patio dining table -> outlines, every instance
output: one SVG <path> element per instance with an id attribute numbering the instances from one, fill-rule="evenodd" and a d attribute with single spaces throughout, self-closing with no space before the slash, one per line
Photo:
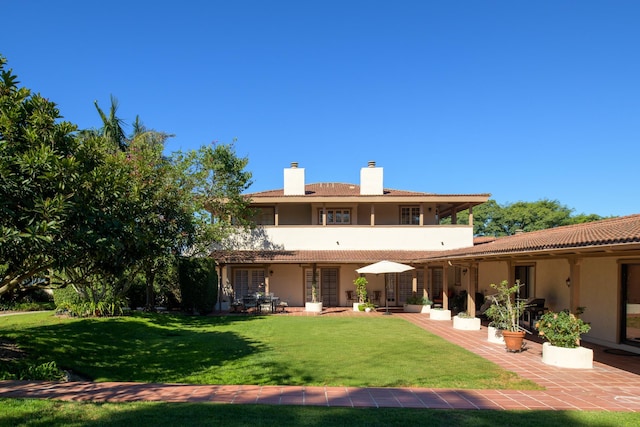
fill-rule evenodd
<path id="1" fill-rule="evenodd" d="M 269 312 L 274 313 L 279 302 L 280 298 L 276 296 L 266 295 L 251 295 L 243 297 L 243 302 L 245 309 L 255 307 L 258 314 L 262 312 L 263 305 L 269 305 Z"/>

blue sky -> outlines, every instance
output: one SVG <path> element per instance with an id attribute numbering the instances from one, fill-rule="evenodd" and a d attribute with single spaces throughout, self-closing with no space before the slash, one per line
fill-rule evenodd
<path id="1" fill-rule="evenodd" d="M 24 85 L 57 103 L 64 118 L 85 129 L 101 126 L 93 101 L 107 111 L 111 94 L 119 100 L 119 116 L 130 125 L 138 114 L 147 127 L 176 135 L 167 143 L 167 151 L 188 150 L 216 141 L 235 144 L 237 155 L 248 157 L 254 182 L 251 192 L 283 187 L 283 169 L 295 160 L 305 169 L 306 181 L 359 183 L 359 171 L 372 159 L 384 170 L 384 187 L 447 194 L 490 193 L 499 204 L 553 199 L 579 213 L 607 216 L 640 213 L 639 157 L 640 147 L 640 1 L 490 1 L 354 1 L 250 1 L 69 1 L 23 0 L 3 3 L 1 51 Z"/>

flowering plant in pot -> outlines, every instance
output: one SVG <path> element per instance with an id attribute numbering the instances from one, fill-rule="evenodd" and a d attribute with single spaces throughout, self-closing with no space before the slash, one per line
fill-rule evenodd
<path id="1" fill-rule="evenodd" d="M 500 330 L 505 340 L 505 345 L 508 351 L 521 351 L 524 335 L 527 331 L 520 325 L 519 320 L 523 313 L 526 307 L 526 302 L 517 298 L 518 289 L 522 286 L 518 280 L 515 285 L 510 286 L 507 280 L 503 280 L 499 285 L 491 284 L 491 287 L 496 290 L 496 294 L 491 296 L 491 306 L 486 310 L 485 314 L 490 321 L 490 325 Z"/>
<path id="2" fill-rule="evenodd" d="M 538 331 L 538 335 L 546 339 L 552 345 L 557 347 L 572 348 L 577 348 L 580 344 L 580 339 L 581 335 L 587 333 L 591 329 L 590 325 L 586 323 L 576 315 L 568 312 L 568 309 L 557 313 L 551 311 L 544 314 L 535 325 Z"/>
<path id="3" fill-rule="evenodd" d="M 593 362 L 593 351 L 580 346 L 580 339 L 581 335 L 588 332 L 592 328 L 575 314 L 570 313 L 567 309 L 557 313 L 551 311 L 546 313 L 536 322 L 535 326 L 539 335 L 547 340 L 543 345 L 542 359 L 544 363 L 560 367 L 575 368 L 592 368 Z"/>

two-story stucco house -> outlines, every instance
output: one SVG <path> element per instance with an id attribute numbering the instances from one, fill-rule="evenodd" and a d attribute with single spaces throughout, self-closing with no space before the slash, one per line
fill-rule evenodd
<path id="1" fill-rule="evenodd" d="M 383 259 L 412 265 L 415 269 L 403 273 L 367 275 L 369 296 L 380 306 L 401 306 L 412 293 L 426 296 L 450 309 L 450 296 L 464 295 L 466 311 L 473 313 L 479 306 L 477 299 L 491 293 L 490 284 L 505 280 L 522 283 L 521 298 L 537 298 L 543 300 L 545 309 L 556 311 L 586 307 L 583 317 L 593 327 L 583 340 L 640 353 L 640 214 L 498 238 L 477 238 L 474 245 L 472 208 L 488 200 L 489 194 L 446 195 L 386 189 L 383 185 L 383 169 L 371 162 L 360 170 L 360 184 L 326 183 L 306 184 L 304 170 L 294 163 L 284 170 L 284 189 L 249 194 L 253 206 L 259 213 L 257 220 L 259 227 L 252 233 L 236 236 L 225 250 L 214 251 L 212 255 L 218 262 L 221 280 L 228 301 L 258 291 L 271 292 L 286 300 L 292 306 L 304 306 L 311 298 L 311 284 L 314 270 L 319 288 L 319 297 L 325 307 L 350 306 L 356 269 Z M 469 208 L 471 225 L 456 224 L 457 213 Z M 450 224 L 441 224 L 441 218 L 451 218 Z M 526 326 L 534 332 L 531 320 Z"/>
<path id="2" fill-rule="evenodd" d="M 325 307 L 350 306 L 350 291 L 354 290 L 353 280 L 357 277 L 356 269 L 381 260 L 410 263 L 417 269 L 403 274 L 370 276 L 368 290 L 372 301 L 380 305 L 399 306 L 413 293 L 439 296 L 448 285 L 441 268 L 426 270 L 425 258 L 434 253 L 473 246 L 473 226 L 456 224 L 456 213 L 487 201 L 490 194 L 437 194 L 389 189 L 383 186 L 383 168 L 370 161 L 360 172 L 360 184 L 330 183 L 306 184 L 305 169 L 294 163 L 283 171 L 284 189 L 249 194 L 251 206 L 259 212 L 257 219 L 258 228 L 252 233 L 236 237 L 230 246 L 232 250 L 217 251 L 212 255 L 219 261 L 221 277 L 231 298 L 236 299 L 256 291 L 271 292 L 286 300 L 291 306 L 304 306 L 311 298 L 311 285 L 314 269 L 319 289 L 319 298 Z M 440 224 L 440 219 L 450 217 L 451 224 Z M 457 280 L 452 274 L 451 281 Z"/>

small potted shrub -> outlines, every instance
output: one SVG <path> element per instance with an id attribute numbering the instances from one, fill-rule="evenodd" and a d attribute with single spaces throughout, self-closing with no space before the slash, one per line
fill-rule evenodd
<path id="1" fill-rule="evenodd" d="M 415 293 L 407 298 L 403 307 L 405 312 L 418 313 L 429 313 L 431 309 L 433 302 L 424 296 L 420 296 Z"/>
<path id="2" fill-rule="evenodd" d="M 459 313 L 453 317 L 453 325 L 454 329 L 463 330 L 481 330 L 481 323 L 480 318 L 478 318 L 466 311 L 464 311 Z"/>
<path id="3" fill-rule="evenodd" d="M 543 363 L 559 367 L 588 369 L 593 367 L 593 351 L 580 346 L 580 341 L 581 335 L 587 333 L 591 327 L 576 315 L 565 310 L 558 313 L 550 311 L 544 314 L 538 321 L 535 326 L 540 336 L 548 341 L 543 344 L 542 359 Z"/>
<path id="4" fill-rule="evenodd" d="M 361 304 L 359 304 L 359 311 L 363 311 L 368 312 L 375 311 L 376 307 L 374 304 L 369 301 L 366 302 Z"/>
<path id="5" fill-rule="evenodd" d="M 312 302 L 305 302 L 305 311 L 317 313 L 321 313 L 323 309 L 323 305 L 322 301 L 319 301 L 318 296 L 318 290 L 316 278 L 314 273 L 311 286 L 312 296 Z"/>
<path id="6" fill-rule="evenodd" d="M 508 281 L 504 280 L 498 285 L 491 283 L 491 287 L 496 290 L 496 294 L 491 296 L 491 304 L 485 313 L 486 317 L 491 321 L 490 325 L 500 330 L 504 340 L 507 351 L 514 352 L 522 351 L 524 336 L 527 331 L 520 325 L 519 320 L 523 313 L 526 307 L 526 302 L 517 298 L 517 292 L 521 285 L 518 280 L 515 285 L 509 286 Z"/>
<path id="7" fill-rule="evenodd" d="M 353 306 L 354 311 L 359 311 L 361 305 L 367 303 L 367 288 L 368 280 L 363 276 L 358 276 L 353 282 L 355 286 L 356 290 L 356 297 L 358 302 L 354 303 Z"/>

